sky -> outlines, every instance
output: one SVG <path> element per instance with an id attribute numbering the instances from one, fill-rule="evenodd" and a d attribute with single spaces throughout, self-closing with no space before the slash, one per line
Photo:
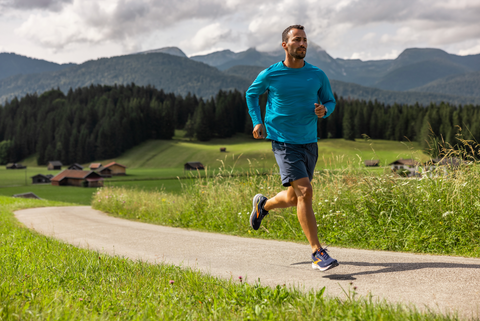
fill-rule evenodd
<path id="1" fill-rule="evenodd" d="M 11 52 L 29 57 L 61 63 L 80 63 L 90 60 L 173 46 L 178 47 L 190 56 L 228 49 L 237 52 L 253 47 L 260 51 L 281 51 L 281 32 L 290 25 L 304 24 L 309 42 L 319 45 L 335 58 L 371 60 L 396 58 L 405 48 L 438 48 L 457 55 L 480 54 L 480 0 L 0 0 L 0 52 Z"/>

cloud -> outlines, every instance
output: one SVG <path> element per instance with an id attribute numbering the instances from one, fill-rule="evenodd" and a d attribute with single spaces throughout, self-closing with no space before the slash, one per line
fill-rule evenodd
<path id="1" fill-rule="evenodd" d="M 471 52 L 478 44 L 470 42 L 480 39 L 480 0 L 405 0 L 401 1 L 365 0 L 174 0 L 0 0 L 0 8 L 7 6 L 22 13 L 23 23 L 16 30 L 16 35 L 57 52 L 80 46 L 88 47 L 94 45 L 115 44 L 130 52 L 153 46 L 179 46 L 186 52 L 206 52 L 214 48 L 226 48 L 243 50 L 251 46 L 263 51 L 279 50 L 281 41 L 281 33 L 288 25 L 303 23 L 310 41 L 317 43 L 329 52 L 341 57 L 376 58 L 391 57 L 392 53 L 414 46 L 451 48 L 457 51 Z"/>
<path id="2" fill-rule="evenodd" d="M 140 41 L 142 37 L 159 29 L 167 29 L 175 27 L 179 22 L 194 18 L 199 19 L 212 20 L 232 13 L 237 5 L 234 1 L 211 0 L 203 2 L 195 0 L 173 1 L 138 0 L 113 0 L 107 1 L 85 0 L 76 0 L 69 5 L 64 7 L 62 11 L 57 13 L 49 12 L 32 13 L 17 31 L 20 36 L 26 37 L 43 46 L 59 50 L 73 43 L 88 43 L 97 44 L 103 42 L 121 42 L 126 45 Z"/>
<path id="3" fill-rule="evenodd" d="M 6 0 L 0 3 L 0 9 L 9 8 L 24 10 L 28 10 L 39 9 L 52 11 L 57 12 L 61 10 L 64 5 L 71 4 L 74 0 Z"/>
<path id="4" fill-rule="evenodd" d="M 204 27 L 199 30 L 192 39 L 185 40 L 181 44 L 182 47 L 189 47 L 198 52 L 204 51 L 217 45 L 219 42 L 231 39 L 232 35 L 232 30 L 224 27 L 218 22 L 215 23 L 211 24 Z"/>

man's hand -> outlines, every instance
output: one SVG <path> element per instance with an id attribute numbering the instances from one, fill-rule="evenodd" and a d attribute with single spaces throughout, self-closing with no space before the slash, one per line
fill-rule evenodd
<path id="1" fill-rule="evenodd" d="M 325 116 L 326 112 L 325 106 L 317 103 L 315 103 L 315 114 L 316 114 L 318 118 L 323 118 Z"/>
<path id="2" fill-rule="evenodd" d="M 265 137 L 265 128 L 263 124 L 257 124 L 254 128 L 252 134 L 253 132 L 253 137 L 256 139 L 264 139 Z"/>

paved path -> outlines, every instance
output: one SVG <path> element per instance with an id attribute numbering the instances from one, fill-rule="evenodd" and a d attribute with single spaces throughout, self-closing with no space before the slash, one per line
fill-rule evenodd
<path id="1" fill-rule="evenodd" d="M 151 262 L 162 262 L 191 267 L 224 278 L 243 276 L 251 283 L 260 278 L 262 285 L 284 284 L 319 289 L 325 285 L 327 294 L 345 297 L 343 292 L 356 285 L 359 295 L 373 294 L 374 298 L 386 299 L 390 302 L 414 303 L 419 308 L 427 307 L 442 312 L 456 310 L 465 318 L 480 318 L 480 259 L 456 257 L 420 255 L 404 253 L 347 249 L 331 247 L 329 253 L 340 262 L 340 266 L 327 272 L 312 270 L 308 246 L 294 243 L 247 238 L 185 230 L 137 222 L 111 217 L 87 206 L 27 209 L 15 212 L 17 219 L 28 227 L 80 247 Z"/>

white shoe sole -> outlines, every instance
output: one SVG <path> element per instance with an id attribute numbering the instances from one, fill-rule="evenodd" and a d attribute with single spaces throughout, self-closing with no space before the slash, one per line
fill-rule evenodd
<path id="1" fill-rule="evenodd" d="M 323 268 L 314 263 L 312 263 L 312 267 L 313 269 L 317 269 L 323 272 L 338 266 L 339 265 L 338 261 L 334 261 L 333 263 Z"/>

